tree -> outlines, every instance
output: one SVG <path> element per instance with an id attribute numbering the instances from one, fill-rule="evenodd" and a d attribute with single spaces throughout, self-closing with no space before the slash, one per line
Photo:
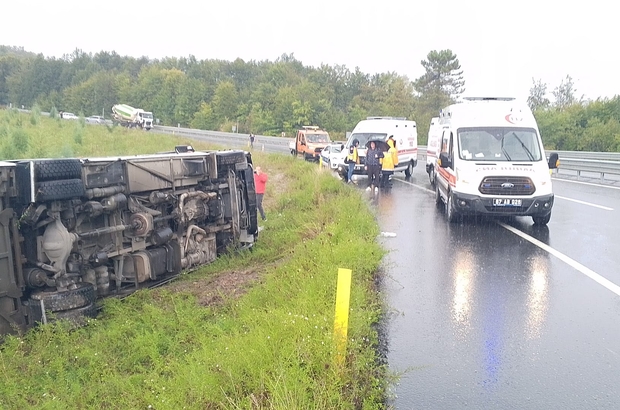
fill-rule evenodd
<path id="1" fill-rule="evenodd" d="M 414 88 L 421 94 L 425 94 L 432 93 L 438 95 L 443 94 L 454 100 L 465 91 L 463 75 L 459 61 L 455 54 L 454 55 L 450 49 L 438 51 L 434 50 L 428 53 L 427 60 L 422 60 L 421 63 L 426 72 L 420 77 L 414 81 Z"/>
<path id="2" fill-rule="evenodd" d="M 583 97 L 578 100 L 575 96 L 576 90 L 572 79 L 570 75 L 567 75 L 565 79 L 561 81 L 560 85 L 554 89 L 552 93 L 555 100 L 553 105 L 557 108 L 562 109 L 574 104 L 582 101 Z"/>
<path id="3" fill-rule="evenodd" d="M 116 77 L 110 72 L 101 71 L 95 74 L 87 80 L 77 85 L 64 89 L 64 107 L 75 112 L 81 112 L 87 115 L 100 114 L 104 112 L 109 112 L 112 106 L 119 102 L 116 83 Z"/>
<path id="4" fill-rule="evenodd" d="M 527 103 L 531 110 L 534 111 L 541 109 L 545 109 L 550 106 L 550 102 L 548 98 L 546 98 L 547 88 L 547 84 L 542 82 L 540 79 L 537 81 L 532 78 L 533 84 L 531 89 L 530 87 L 530 93 L 527 100 Z"/>
<path id="5" fill-rule="evenodd" d="M 251 130 L 256 133 L 267 135 L 278 135 L 282 131 L 282 127 L 277 125 L 273 115 L 273 111 L 263 109 L 259 103 L 254 103 L 250 112 L 248 122 Z"/>
<path id="6" fill-rule="evenodd" d="M 174 115 L 174 120 L 178 123 L 188 125 L 191 121 L 192 117 L 200 108 L 202 95 L 204 95 L 204 90 L 203 83 L 196 79 L 188 77 L 184 74 L 176 96 L 176 101 Z"/>
<path id="7" fill-rule="evenodd" d="M 9 87 L 7 83 L 7 78 L 9 78 L 13 73 L 18 71 L 21 65 L 21 61 L 13 55 L 9 55 L 4 56 L 0 55 L 0 105 L 6 105 L 10 102 L 9 95 Z"/>
<path id="8" fill-rule="evenodd" d="M 18 69 L 13 71 L 9 78 L 7 78 L 7 85 L 9 89 L 9 100 L 20 105 L 30 106 L 36 102 L 38 98 L 44 97 L 53 91 L 63 92 L 63 85 L 60 80 L 64 67 L 67 63 L 61 60 L 51 59 L 45 59 L 42 55 L 24 61 Z"/>
<path id="9" fill-rule="evenodd" d="M 214 117 L 213 112 L 211 107 L 208 103 L 202 102 L 199 110 L 195 113 L 192 121 L 191 122 L 191 127 L 194 128 L 206 130 L 215 130 L 217 127 L 217 123 Z"/>
<path id="10" fill-rule="evenodd" d="M 238 100 L 238 93 L 234 84 L 230 81 L 223 81 L 217 85 L 211 105 L 215 116 L 220 123 L 231 120 L 237 120 Z"/>
<path id="11" fill-rule="evenodd" d="M 115 52 L 109 52 L 101 51 L 93 56 L 92 60 L 95 65 L 101 70 L 110 71 L 112 70 L 121 71 L 123 67 L 123 59 L 120 55 Z"/>
<path id="12" fill-rule="evenodd" d="M 307 101 L 303 102 L 298 100 L 292 102 L 292 124 L 297 128 L 304 125 L 309 124 L 314 122 L 311 119 L 313 113 L 309 102 Z"/>
<path id="13" fill-rule="evenodd" d="M 602 152 L 613 152 L 617 150 L 618 141 L 620 136 L 620 124 L 617 119 L 613 118 L 608 121 L 604 122 L 597 118 L 593 118 L 589 121 L 587 129 L 585 128 L 582 136 L 578 141 L 579 146 L 576 148 L 580 150 Z"/>
<path id="14" fill-rule="evenodd" d="M 455 101 L 464 91 L 465 82 L 463 78 L 463 73 L 458 58 L 448 49 L 439 51 L 432 50 L 427 56 L 427 60 L 423 60 L 421 63 L 425 70 L 425 74 L 420 77 L 413 82 L 414 88 L 419 94 L 415 106 L 415 113 L 414 117 L 418 124 L 419 135 L 423 136 L 427 132 L 430 122 L 430 118 L 437 116 L 440 109 Z"/>

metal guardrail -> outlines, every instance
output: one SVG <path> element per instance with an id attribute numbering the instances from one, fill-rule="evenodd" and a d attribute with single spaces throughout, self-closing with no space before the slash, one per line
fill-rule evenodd
<path id="1" fill-rule="evenodd" d="M 547 150 L 551 152 L 557 152 L 560 160 L 560 167 L 554 172 L 558 174 L 565 170 L 575 172 L 578 179 L 582 177 L 582 173 L 598 174 L 601 182 L 605 181 L 605 175 L 620 175 L 620 152 L 601 152 L 569 151 Z M 179 127 L 161 126 L 155 125 L 151 131 L 161 133 L 175 135 L 220 144 L 227 147 L 244 148 L 249 148 L 249 134 L 244 134 L 214 131 L 209 131 Z M 254 150 L 283 153 L 289 151 L 289 143 L 293 138 L 274 137 L 257 135 L 254 144 Z M 418 146 L 418 157 L 426 157 L 426 146 Z M 17 109 L 21 112 L 31 112 L 26 109 Z M 50 115 L 46 111 L 41 115 Z"/>
<path id="2" fill-rule="evenodd" d="M 582 173 L 585 172 L 599 174 L 599 179 L 602 184 L 605 180 L 605 175 L 620 175 L 620 161 L 608 161 L 591 159 L 563 158 L 560 154 L 560 165 L 557 171 L 559 173 L 564 170 L 576 171 L 578 181 L 582 177 Z"/>
<path id="3" fill-rule="evenodd" d="M 561 159 L 564 158 L 588 160 L 613 161 L 620 161 L 620 152 L 597 152 L 575 151 L 557 151 L 556 151 Z"/>
<path id="4" fill-rule="evenodd" d="M 151 132 L 156 132 L 190 138 L 203 141 L 207 141 L 216 144 L 220 144 L 227 147 L 244 148 L 249 148 L 250 143 L 248 134 L 231 133 L 216 131 L 209 131 L 185 128 L 164 126 L 154 126 Z M 289 152 L 289 142 L 294 140 L 291 138 L 287 138 L 257 135 L 256 134 L 254 144 L 254 150 L 258 150 L 266 152 Z"/>
<path id="5" fill-rule="evenodd" d="M 578 180 L 586 173 L 598 174 L 600 181 L 604 183 L 606 175 L 620 175 L 620 153 L 585 152 L 577 151 L 559 151 L 549 150 L 549 152 L 557 152 L 560 159 L 560 167 L 555 172 L 556 176 L 563 171 L 575 172 Z M 153 131 L 188 137 L 234 147 L 243 148 L 249 146 L 249 134 L 242 134 L 212 131 L 207 131 L 175 127 L 155 126 Z M 288 152 L 288 145 L 292 138 L 288 138 L 265 136 L 256 136 L 255 149 L 268 152 Z M 418 146 L 418 157 L 426 158 L 426 146 Z"/>

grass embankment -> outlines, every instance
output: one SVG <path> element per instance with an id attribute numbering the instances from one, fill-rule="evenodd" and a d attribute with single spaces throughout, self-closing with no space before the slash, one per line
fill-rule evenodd
<path id="1" fill-rule="evenodd" d="M 376 325 L 382 308 L 373 280 L 384 251 L 375 240 L 379 228 L 358 193 L 315 166 L 286 156 L 258 154 L 253 157 L 270 176 L 266 197 L 268 219 L 253 250 L 221 257 L 214 263 L 187 275 L 167 287 L 139 292 L 124 300 L 106 300 L 103 312 L 86 327 L 69 331 L 58 324 L 40 327 L 19 338 L 8 338 L 0 353 L 0 408 L 225 409 L 248 408 L 301 409 L 378 409 L 384 407 L 386 371 L 378 359 Z M 337 271 L 339 267 L 353 269 L 347 353 L 344 367 L 336 366 L 333 328 Z M 141 132 L 114 129 L 109 138 L 120 132 L 128 141 L 124 153 L 104 142 L 96 155 L 142 153 L 167 150 L 180 140 Z M 242 292 L 223 294 L 219 303 L 206 303 L 197 292 L 225 275 L 232 277 L 248 276 L 256 279 L 251 284 L 241 281 L 235 284 Z M 90 138 L 103 138 L 101 127 L 86 127 L 82 143 L 73 150 L 83 156 L 77 148 L 95 143 Z M 58 124 L 48 119 L 41 119 L 39 136 L 49 135 Z"/>
<path id="2" fill-rule="evenodd" d="M 34 111 L 30 114 L 23 114 L 13 110 L 0 110 L 0 159 L 46 158 L 65 157 L 86 157 L 116 155 L 149 154 L 173 149 L 175 145 L 191 143 L 196 147 L 206 148 L 204 144 L 193 142 L 187 139 L 180 139 L 165 135 L 138 130 L 131 130 L 117 126 L 93 125 L 85 123 L 83 118 L 76 120 L 68 120 L 43 116 Z"/>

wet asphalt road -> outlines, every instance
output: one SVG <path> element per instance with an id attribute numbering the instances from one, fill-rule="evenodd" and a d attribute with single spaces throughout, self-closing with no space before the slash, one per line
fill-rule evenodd
<path id="1" fill-rule="evenodd" d="M 420 159 L 411 179 L 406 182 L 398 172 L 392 191 L 375 196 L 364 193 L 374 208 L 382 231 L 397 234 L 380 240 L 390 252 L 385 259 L 382 287 L 390 313 L 386 325 L 384 343 L 391 372 L 400 376 L 392 391 L 391 407 L 397 409 L 562 409 L 620 409 L 620 222 L 620 185 L 616 179 L 603 186 L 572 181 L 570 172 L 562 171 L 563 179 L 554 179 L 555 205 L 549 227 L 535 229 L 530 218 L 519 217 L 508 220 L 467 220 L 454 224 L 447 224 L 442 210 L 437 209 L 424 167 L 425 157 Z M 285 145 L 260 149 L 271 152 L 286 152 Z M 595 175 L 588 181 L 597 182 Z"/>
<path id="2" fill-rule="evenodd" d="M 387 358 L 391 371 L 401 376 L 393 389 L 391 407 L 402 409 L 620 409 L 620 286 L 620 241 L 618 233 L 620 213 L 620 189 L 596 186 L 554 179 L 556 199 L 552 219 L 547 227 L 534 227 L 531 218 L 521 217 L 503 220 L 468 219 L 454 224 L 447 224 L 442 210 L 436 207 L 423 163 L 419 163 L 409 182 L 399 172 L 390 193 L 381 192 L 376 196 L 364 193 L 374 208 L 382 231 L 396 233 L 396 237 L 384 237 L 380 240 L 390 252 L 385 260 L 386 277 L 382 285 L 390 312 L 387 328 Z"/>

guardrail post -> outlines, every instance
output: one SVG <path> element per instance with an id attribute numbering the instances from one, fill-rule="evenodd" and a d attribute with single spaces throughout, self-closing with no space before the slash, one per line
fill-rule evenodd
<path id="1" fill-rule="evenodd" d="M 350 305 L 350 293 L 352 274 L 352 269 L 340 268 L 338 270 L 335 314 L 334 329 L 334 335 L 337 349 L 336 354 L 336 362 L 338 366 L 342 366 L 345 360 L 347 344 L 348 322 L 348 316 Z"/>

